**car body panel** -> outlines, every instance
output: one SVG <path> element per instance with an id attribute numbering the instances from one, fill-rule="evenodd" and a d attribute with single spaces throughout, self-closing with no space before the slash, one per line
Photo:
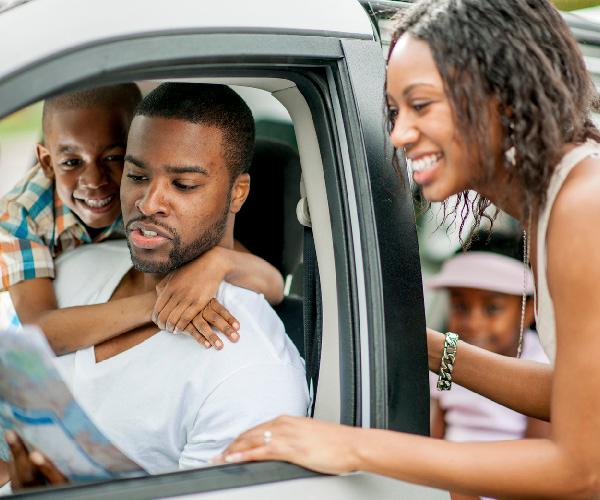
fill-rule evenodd
<path id="1" fill-rule="evenodd" d="M 38 500 L 68 500 L 82 498 L 98 500 L 142 500 L 154 498 L 178 498 L 210 500 L 259 500 L 284 498 L 288 500 L 322 499 L 361 500 L 365 499 L 446 500 L 450 498 L 447 492 L 369 473 L 354 473 L 342 475 L 313 475 L 308 471 L 295 466 L 273 462 L 224 466 L 200 470 L 168 474 L 144 479 L 128 479 L 86 486 L 74 486 L 40 490 L 27 495 Z M 257 471 L 266 472 L 256 481 Z M 263 479 L 267 474 L 271 477 L 269 482 Z"/>
<path id="2" fill-rule="evenodd" d="M 284 9 L 278 0 L 228 0 L 224 3 L 227 8 L 215 8 L 215 3 L 204 0 L 171 0 L 167 3 L 139 0 L 105 0 L 98 2 L 75 0 L 37 0 L 20 6 L 0 14 L 0 77 L 4 77 L 53 55 L 91 45 L 125 38 L 132 39 L 152 35 L 200 32 L 226 32 L 231 33 L 262 32 L 293 33 L 364 38 L 373 38 L 372 27 L 368 18 L 359 4 L 352 0 L 305 0 L 301 2 L 287 2 Z"/>
<path id="3" fill-rule="evenodd" d="M 377 499 L 434 500 L 446 500 L 450 498 L 448 493 L 444 491 L 420 486 L 393 479 L 366 473 L 357 473 L 340 476 L 323 476 L 311 478 L 299 479 L 293 481 L 254 486 L 241 489 L 235 489 L 219 492 L 214 492 L 209 495 L 188 495 L 181 498 L 188 500 L 199 499 L 224 500 L 263 500 L 269 498 L 283 498 L 287 500 L 326 499 L 363 500 L 368 498 Z"/>

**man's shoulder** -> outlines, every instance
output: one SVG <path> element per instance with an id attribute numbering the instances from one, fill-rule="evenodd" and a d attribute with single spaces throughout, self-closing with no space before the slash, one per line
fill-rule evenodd
<path id="1" fill-rule="evenodd" d="M 237 286 L 225 281 L 223 281 L 219 287 L 216 297 L 223 305 L 226 302 L 234 303 L 242 305 L 259 305 L 259 304 L 268 308 L 275 314 L 273 310 L 262 294 L 249 289 Z"/>
<path id="2" fill-rule="evenodd" d="M 74 249 L 62 253 L 55 259 L 56 277 L 53 283 L 59 307 L 67 307 L 81 305 L 89 305 L 108 301 L 125 274 L 130 270 L 132 264 L 127 245 L 125 240 L 111 240 L 100 243 L 81 245 Z"/>
<path id="3" fill-rule="evenodd" d="M 240 323 L 240 338 L 238 342 L 233 344 L 226 341 L 223 350 L 219 352 L 219 356 L 225 353 L 226 357 L 239 357 L 239 362 L 245 364 L 269 364 L 286 365 L 296 368 L 304 369 L 304 365 L 297 349 L 286 333 L 285 328 L 280 318 L 262 294 L 224 282 L 223 282 L 218 290 L 217 298 Z"/>
<path id="4" fill-rule="evenodd" d="M 285 327 L 277 314 L 262 294 L 255 291 L 237 286 L 224 281 L 220 286 L 216 296 L 217 300 L 240 322 L 241 328 L 241 334 L 245 331 L 256 331 L 260 334 L 277 339 L 279 335 L 285 336 Z"/>
<path id="5" fill-rule="evenodd" d="M 131 259 L 126 240 L 125 238 L 107 240 L 98 243 L 81 245 L 77 247 L 61 253 L 55 260 L 56 266 L 60 266 L 65 268 L 74 266 L 76 262 L 81 262 L 95 269 L 95 273 L 101 272 L 106 269 L 111 268 L 114 263 L 126 261 L 131 267 Z"/>

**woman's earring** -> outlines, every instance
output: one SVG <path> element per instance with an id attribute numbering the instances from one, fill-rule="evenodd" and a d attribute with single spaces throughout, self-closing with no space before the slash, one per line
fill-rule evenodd
<path id="1" fill-rule="evenodd" d="M 506 162 L 509 166 L 514 167 L 516 164 L 516 151 L 514 146 L 512 146 L 506 150 L 504 154 L 504 157 Z"/>
<path id="2" fill-rule="evenodd" d="M 509 140 L 512 146 L 506 149 L 504 153 L 504 157 L 507 167 L 514 167 L 516 164 L 516 148 L 515 150 L 513 135 L 514 137 L 514 123 L 511 121 L 509 124 Z"/>

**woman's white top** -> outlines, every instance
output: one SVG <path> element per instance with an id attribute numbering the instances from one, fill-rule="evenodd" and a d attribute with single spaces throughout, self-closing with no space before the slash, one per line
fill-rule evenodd
<path id="1" fill-rule="evenodd" d="M 589 156 L 600 157 L 600 144 L 590 140 L 576 147 L 564 155 L 554 172 L 548 188 L 547 199 L 538 220 L 537 243 L 537 271 L 536 320 L 540 341 L 550 361 L 554 365 L 556 354 L 556 330 L 554 310 L 547 282 L 547 254 L 546 237 L 550 215 L 555 200 L 566 178 L 573 168 L 576 165 Z"/>

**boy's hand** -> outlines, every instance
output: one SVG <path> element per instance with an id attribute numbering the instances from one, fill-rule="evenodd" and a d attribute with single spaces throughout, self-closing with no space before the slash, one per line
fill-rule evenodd
<path id="1" fill-rule="evenodd" d="M 183 332 L 177 330 L 173 333 L 186 333 L 190 335 L 207 348 L 214 347 L 219 350 L 223 348 L 223 343 L 214 332 L 211 325 L 227 335 L 231 342 L 236 342 L 239 338 L 239 333 L 231 326 L 236 324 L 239 329 L 239 323 L 231 315 L 226 308 L 213 297 L 208 303 L 202 311 L 185 327 Z"/>
<path id="2" fill-rule="evenodd" d="M 12 459 L 9 465 L 9 470 L 11 486 L 14 491 L 25 488 L 42 486 L 47 485 L 58 485 L 67 483 L 68 481 L 65 477 L 48 458 L 37 451 L 28 452 L 27 448 L 19 436 L 14 431 L 6 431 L 5 436 L 6 440 L 10 448 Z"/>
<path id="3" fill-rule="evenodd" d="M 214 298 L 219 286 L 229 271 L 224 260 L 220 258 L 219 248 L 217 247 L 169 274 L 157 286 L 157 298 L 151 319 L 161 328 L 172 333 L 181 333 L 186 332 L 197 338 L 206 347 L 214 346 L 219 349 L 224 345 L 212 330 L 211 325 L 224 334 L 232 341 L 238 341 L 239 322 Z"/>

